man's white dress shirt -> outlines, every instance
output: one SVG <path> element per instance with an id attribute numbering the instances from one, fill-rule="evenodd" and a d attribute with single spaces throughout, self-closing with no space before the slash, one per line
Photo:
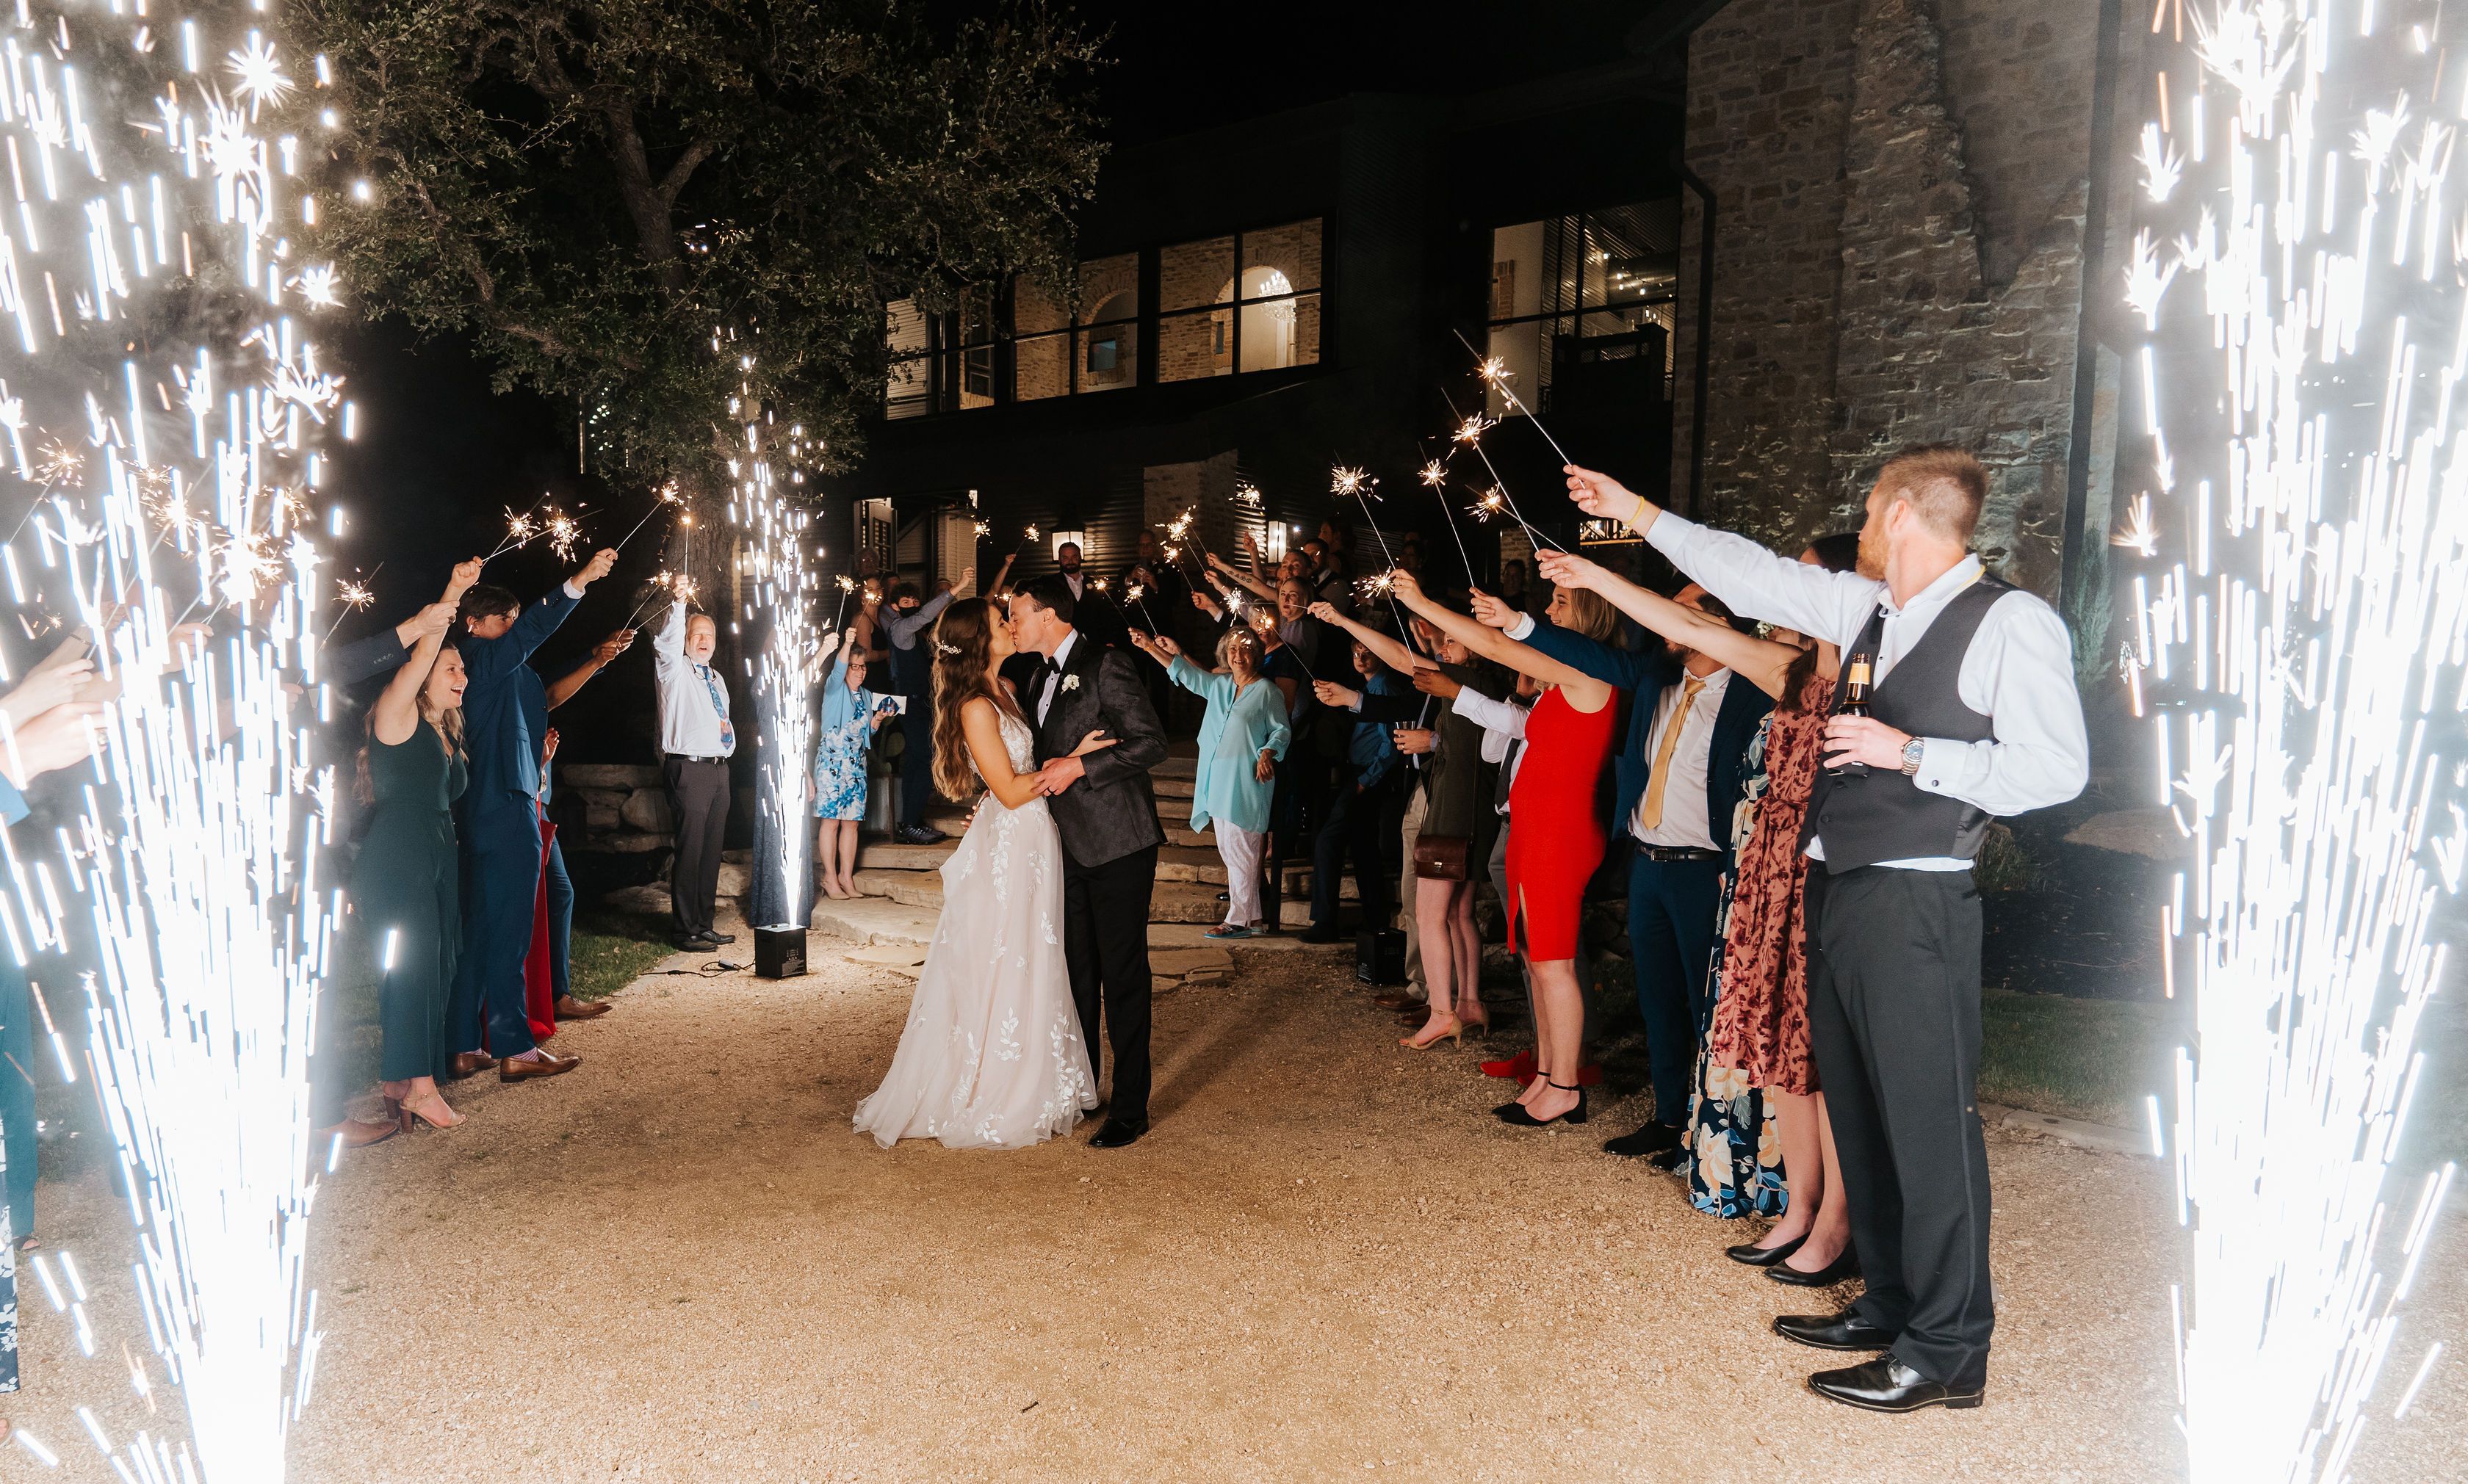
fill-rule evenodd
<path id="1" fill-rule="evenodd" d="M 656 696 L 660 715 L 661 748 L 664 754 L 703 758 L 725 757 L 733 753 L 733 741 L 722 735 L 729 703 L 726 680 L 714 667 L 689 659 L 684 652 L 686 604 L 681 600 L 673 603 L 669 614 L 653 636 Z"/>
<path id="2" fill-rule="evenodd" d="M 1039 696 L 1036 719 L 1041 727 L 1053 701 L 1060 689 L 1061 677 L 1058 674 L 1044 677 Z M 1065 635 L 1055 651 L 1050 662 L 1058 671 L 1064 665 L 1076 646 L 1078 635 L 1076 628 Z"/>
<path id="3" fill-rule="evenodd" d="M 2043 599 L 2018 588 L 1998 600 L 1981 621 L 1958 673 L 1958 695 L 1964 705 L 1991 719 L 1992 740 L 1977 742 L 1924 738 L 1916 786 L 2003 817 L 2075 798 L 2088 781 L 2088 740 L 2074 677 L 2071 639 L 2063 622 Z M 1978 558 L 1969 555 L 1903 605 L 1896 605 L 1885 582 L 1780 557 L 1746 537 L 1701 526 L 1665 512 L 1649 528 L 1646 538 L 1680 569 L 1738 612 L 1822 639 L 1848 652 L 1882 605 L 1885 612 L 1873 678 L 1881 684 L 1953 600 L 1983 575 Z M 1971 869 L 1969 860 L 1945 856 L 1879 862 L 1893 868 L 1954 871 Z M 1823 859 L 1822 838 L 1812 840 L 1809 855 Z"/>

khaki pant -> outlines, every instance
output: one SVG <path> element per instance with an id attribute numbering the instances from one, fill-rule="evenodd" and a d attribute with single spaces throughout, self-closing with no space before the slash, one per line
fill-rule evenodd
<path id="1" fill-rule="evenodd" d="M 1404 812 L 1402 868 L 1396 926 L 1405 934 L 1405 973 L 1410 991 L 1420 996 L 1428 993 L 1424 980 L 1415 914 L 1418 882 L 1414 871 L 1414 854 L 1426 812 L 1427 791 L 1416 787 Z"/>

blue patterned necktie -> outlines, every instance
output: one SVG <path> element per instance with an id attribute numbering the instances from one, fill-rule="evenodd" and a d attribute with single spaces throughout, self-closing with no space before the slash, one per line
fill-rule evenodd
<path id="1" fill-rule="evenodd" d="M 697 664 L 695 668 L 703 680 L 720 724 L 721 734 L 721 749 L 724 753 L 733 751 L 734 732 L 726 702 L 711 667 L 705 664 Z"/>

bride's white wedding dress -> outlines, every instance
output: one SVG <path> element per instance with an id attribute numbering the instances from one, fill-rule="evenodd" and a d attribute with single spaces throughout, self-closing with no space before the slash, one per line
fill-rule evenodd
<path id="1" fill-rule="evenodd" d="M 1043 797 L 1010 810 L 989 796 L 943 866 L 944 906 L 890 1069 L 877 1090 L 857 1106 L 853 1124 L 886 1149 L 907 1137 L 934 1137 L 949 1148 L 1010 1148 L 1031 1145 L 1069 1130 L 1098 1100 L 1070 987 L 1062 934 L 1063 878 L 1060 836 Z M 1032 733 L 1025 722 L 1004 711 L 999 729 L 1015 772 L 1034 768 Z"/>

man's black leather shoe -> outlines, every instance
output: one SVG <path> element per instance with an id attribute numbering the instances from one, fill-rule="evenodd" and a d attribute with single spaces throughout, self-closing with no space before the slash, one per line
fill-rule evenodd
<path id="1" fill-rule="evenodd" d="M 722 932 L 712 929 L 705 929 L 698 936 L 715 945 L 728 945 L 738 940 L 734 933 Z"/>
<path id="2" fill-rule="evenodd" d="M 900 827 L 894 833 L 894 839 L 901 844 L 914 846 L 926 846 L 940 843 L 948 837 L 945 833 L 931 827 L 921 825 Z"/>
<path id="3" fill-rule="evenodd" d="M 1145 1125 L 1134 1125 L 1116 1118 L 1108 1118 L 1088 1142 L 1091 1148 L 1111 1149 L 1128 1146 L 1142 1137 L 1147 1130 Z"/>
<path id="4" fill-rule="evenodd" d="M 1881 1351 L 1889 1348 L 1897 1337 L 1897 1332 L 1885 1330 L 1861 1317 L 1855 1309 L 1847 1309 L 1838 1313 L 1825 1315 L 1781 1315 L 1773 1321 L 1772 1330 L 1783 1337 L 1817 1348 L 1840 1351 Z"/>
<path id="5" fill-rule="evenodd" d="M 1655 1154 L 1677 1149 L 1681 1141 L 1681 1130 L 1677 1126 L 1650 1120 L 1631 1133 L 1607 1140 L 1602 1147 L 1607 1153 L 1631 1157 Z"/>
<path id="6" fill-rule="evenodd" d="M 1874 1411 L 1908 1412 L 1933 1405 L 1960 1408 L 1978 1407 L 1984 1401 L 1984 1385 L 1959 1386 L 1930 1381 L 1889 1354 L 1855 1367 L 1817 1373 L 1809 1378 L 1810 1389 L 1838 1402 Z"/>

